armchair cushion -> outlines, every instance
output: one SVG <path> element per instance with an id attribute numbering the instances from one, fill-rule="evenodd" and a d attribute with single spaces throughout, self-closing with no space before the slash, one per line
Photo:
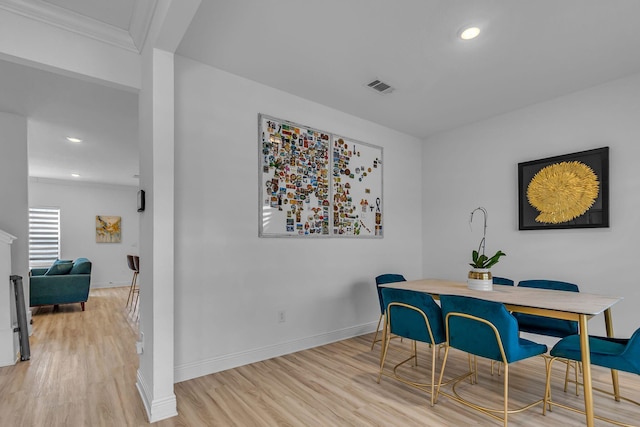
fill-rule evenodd
<path id="1" fill-rule="evenodd" d="M 90 274 L 91 272 L 91 262 L 86 258 L 77 258 L 74 262 L 71 270 L 69 274 Z"/>
<path id="2" fill-rule="evenodd" d="M 73 261 L 69 260 L 56 260 L 51 266 L 43 275 L 49 276 L 58 275 L 63 275 L 68 274 L 71 270 L 73 266 Z"/>

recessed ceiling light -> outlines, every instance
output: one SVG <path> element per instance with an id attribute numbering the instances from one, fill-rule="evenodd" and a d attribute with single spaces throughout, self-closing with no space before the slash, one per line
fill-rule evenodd
<path id="1" fill-rule="evenodd" d="M 462 29 L 462 30 L 459 34 L 460 38 L 464 40 L 470 40 L 476 37 L 480 34 L 480 29 L 477 27 L 467 27 Z"/>
<path id="2" fill-rule="evenodd" d="M 72 173 L 71 176 L 75 178 L 77 178 L 81 176 L 77 173 Z"/>
<path id="3" fill-rule="evenodd" d="M 78 143 L 82 142 L 82 139 L 81 139 L 74 137 L 67 136 L 66 138 L 69 142 Z"/>

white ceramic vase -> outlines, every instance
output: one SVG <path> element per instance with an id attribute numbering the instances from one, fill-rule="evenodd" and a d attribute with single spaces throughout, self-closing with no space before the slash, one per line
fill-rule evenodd
<path id="1" fill-rule="evenodd" d="M 474 268 L 469 272 L 467 281 L 469 289 L 473 290 L 484 291 L 489 291 L 493 290 L 493 284 L 492 277 L 491 273 L 489 269 Z"/>

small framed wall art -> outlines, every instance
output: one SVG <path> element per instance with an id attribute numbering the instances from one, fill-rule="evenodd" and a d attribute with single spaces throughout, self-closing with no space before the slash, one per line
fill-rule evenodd
<path id="1" fill-rule="evenodd" d="M 121 243 L 121 216 L 114 216 L 96 215 L 96 243 Z"/>
<path id="2" fill-rule="evenodd" d="M 519 230 L 587 228 L 609 227 L 609 146 L 595 149 L 520 163 L 518 165 L 519 211 Z"/>

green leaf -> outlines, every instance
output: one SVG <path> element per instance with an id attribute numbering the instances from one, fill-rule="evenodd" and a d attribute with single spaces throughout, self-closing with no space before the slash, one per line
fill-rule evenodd
<path id="1" fill-rule="evenodd" d="M 489 258 L 485 254 L 480 254 L 475 249 L 472 253 L 472 259 L 473 263 L 468 264 L 474 268 L 489 268 L 496 264 L 502 256 L 506 256 L 506 254 L 500 250 L 496 252 L 496 254 Z"/>
<path id="2" fill-rule="evenodd" d="M 494 265 L 498 262 L 501 256 L 506 256 L 506 253 L 505 253 L 500 250 L 497 253 L 487 260 L 485 264 L 485 268 L 489 268 Z"/>

